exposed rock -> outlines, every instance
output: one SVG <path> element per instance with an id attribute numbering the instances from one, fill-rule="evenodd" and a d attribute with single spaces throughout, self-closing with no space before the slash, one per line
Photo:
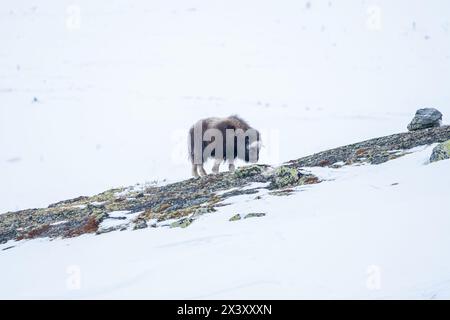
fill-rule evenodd
<path id="1" fill-rule="evenodd" d="M 208 213 L 215 212 L 216 210 L 214 207 L 210 206 L 208 207 L 201 207 L 195 210 L 193 214 L 192 213 L 192 218 L 196 218 L 200 216 Z"/>
<path id="2" fill-rule="evenodd" d="M 443 160 L 450 159 L 450 140 L 447 141 L 442 143 L 441 143 L 434 148 L 433 150 L 430 158 L 430 162 L 435 162 Z"/>
<path id="3" fill-rule="evenodd" d="M 325 151 L 288 162 L 287 166 L 299 168 L 305 167 L 332 166 L 333 164 L 342 162 L 348 165 L 351 164 L 363 163 L 378 164 L 394 159 L 407 154 L 407 150 L 424 145 L 428 145 L 439 142 L 444 142 L 450 139 L 450 126 L 443 126 L 438 128 L 432 128 L 387 136 L 373 139 Z"/>
<path id="4" fill-rule="evenodd" d="M 281 166 L 275 170 L 272 184 L 270 185 L 270 189 L 279 189 L 287 187 L 296 185 L 300 179 L 301 175 L 301 174 L 297 168 L 288 167 L 284 166 Z"/>
<path id="5" fill-rule="evenodd" d="M 0 244 L 12 240 L 30 239 L 42 237 L 56 238 L 61 237 L 73 237 L 88 233 L 111 232 L 118 228 L 98 231 L 100 224 L 108 217 L 108 213 L 116 211 L 126 211 L 137 216 L 123 225 L 117 229 L 137 229 L 149 227 L 187 227 L 200 216 L 214 211 L 219 207 L 227 205 L 225 200 L 235 196 L 256 194 L 262 189 L 270 190 L 269 195 L 288 195 L 299 190 L 298 186 L 308 185 L 321 182 L 317 177 L 303 170 L 303 167 L 343 165 L 359 163 L 380 163 L 394 159 L 407 154 L 409 148 L 450 140 L 450 126 L 443 127 L 427 129 L 383 137 L 330 150 L 292 161 L 276 169 L 266 165 L 254 165 L 241 168 L 232 173 L 228 172 L 196 178 L 160 186 L 155 185 L 112 189 L 91 197 L 81 197 L 56 203 L 47 208 L 22 210 L 18 212 L 11 212 L 0 215 Z M 260 187 L 253 187 L 257 182 Z"/>
<path id="6" fill-rule="evenodd" d="M 265 168 L 269 167 L 267 166 L 262 166 L 254 165 L 252 166 L 251 166 L 239 168 L 234 172 L 235 176 L 239 177 L 240 178 L 245 178 L 253 176 L 259 174 L 261 174 Z"/>
<path id="7" fill-rule="evenodd" d="M 136 220 L 133 228 L 135 230 L 143 229 L 148 227 L 147 223 L 145 219 L 137 219 L 137 222 Z"/>
<path id="8" fill-rule="evenodd" d="M 251 189 L 239 190 L 241 189 L 234 190 L 227 192 L 226 192 L 222 195 L 226 197 L 231 197 L 244 194 L 255 194 L 259 192 L 259 189 L 257 188 L 249 188 Z"/>
<path id="9" fill-rule="evenodd" d="M 231 221 L 236 221 L 241 220 L 241 215 L 239 214 L 237 214 L 233 216 L 228 220 Z"/>
<path id="10" fill-rule="evenodd" d="M 238 221 L 242 219 L 245 219 L 258 217 L 262 217 L 266 215 L 265 213 L 249 213 L 244 215 L 238 214 L 237 214 L 233 216 L 228 220 L 230 221 Z"/>
<path id="11" fill-rule="evenodd" d="M 414 131 L 429 128 L 440 127 L 442 120 L 442 113 L 436 109 L 432 108 L 425 108 L 417 110 L 417 111 L 413 119 L 407 127 L 409 131 Z"/>
<path id="12" fill-rule="evenodd" d="M 275 196 L 287 196 L 291 195 L 296 192 L 294 189 L 288 188 L 289 189 L 276 190 L 269 192 L 270 195 Z"/>
<path id="13" fill-rule="evenodd" d="M 60 206 L 65 205 L 71 205 L 78 204 L 83 202 L 83 200 L 87 200 L 90 198 L 83 196 L 81 196 L 76 198 L 62 201 L 52 204 L 51 204 L 47 207 L 51 208 Z"/>
<path id="14" fill-rule="evenodd" d="M 194 220 L 189 218 L 183 218 L 185 219 L 181 219 L 170 224 L 170 227 L 173 228 L 179 227 L 181 228 L 185 228 L 189 226 Z"/>
<path id="15" fill-rule="evenodd" d="M 263 217 L 267 214 L 263 213 L 250 213 L 246 215 L 245 214 L 244 219 L 259 217 Z"/>

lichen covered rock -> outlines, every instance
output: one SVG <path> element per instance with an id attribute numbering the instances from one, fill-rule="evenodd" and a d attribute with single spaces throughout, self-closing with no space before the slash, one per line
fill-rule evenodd
<path id="1" fill-rule="evenodd" d="M 262 173 L 263 169 L 261 166 L 257 165 L 254 165 L 250 166 L 239 168 L 234 172 L 235 176 L 239 178 L 245 178 L 260 174 Z"/>
<path id="2" fill-rule="evenodd" d="M 189 218 L 184 218 L 170 224 L 170 227 L 173 228 L 178 228 L 176 227 L 184 228 L 188 227 L 194 220 Z"/>
<path id="3" fill-rule="evenodd" d="M 148 225 L 145 219 L 137 219 L 135 222 L 133 229 L 133 230 L 137 230 L 147 228 L 148 226 Z"/>
<path id="4" fill-rule="evenodd" d="M 276 169 L 273 174 L 273 181 L 271 185 L 272 190 L 273 189 L 278 188 L 283 188 L 296 185 L 297 184 L 299 180 L 301 175 L 297 168 L 283 166 Z"/>
<path id="5" fill-rule="evenodd" d="M 152 184 L 138 185 L 130 187 L 112 189 L 91 197 L 81 197 L 56 203 L 46 208 L 24 210 L 0 214 L 0 244 L 13 240 L 41 238 L 73 237 L 88 233 L 95 234 L 114 231 L 118 228 L 98 229 L 113 211 L 128 211 L 134 218 L 122 226 L 118 230 L 133 230 L 151 227 L 186 227 L 202 215 L 214 212 L 216 208 L 230 205 L 226 200 L 236 196 L 257 194 L 263 189 L 269 191 L 266 196 L 283 195 L 288 196 L 298 191 L 297 187 L 321 182 L 317 177 L 305 170 L 306 167 L 329 166 L 336 164 L 340 166 L 362 163 L 379 164 L 407 154 L 407 150 L 418 146 L 444 142 L 450 140 L 450 125 L 437 128 L 415 131 L 382 137 L 329 150 L 295 160 L 276 168 L 265 165 L 253 165 L 244 167 L 235 171 L 206 176 L 199 179 L 191 179 L 162 185 Z M 432 160 L 445 158 L 448 154 L 442 151 L 448 150 L 448 144 L 438 147 Z M 243 219 L 246 214 L 233 216 L 232 221 Z M 261 194 L 254 199 L 261 199 Z M 252 213 L 248 217 L 256 216 Z"/>
<path id="6" fill-rule="evenodd" d="M 250 214 L 246 214 L 244 217 L 244 219 L 253 218 L 259 217 L 263 217 L 267 214 L 263 213 L 248 213 Z"/>
<path id="7" fill-rule="evenodd" d="M 237 214 L 233 216 L 228 220 L 230 221 L 238 221 L 242 219 L 246 219 L 259 217 L 263 217 L 267 214 L 266 213 L 262 213 L 261 212 L 257 213 L 249 213 L 244 215 L 240 214 Z"/>
<path id="8" fill-rule="evenodd" d="M 233 216 L 229 219 L 229 221 L 233 222 L 231 221 L 236 221 L 241 220 L 241 215 L 239 214 L 237 214 Z"/>
<path id="9" fill-rule="evenodd" d="M 430 162 L 435 162 L 443 160 L 450 159 L 450 140 L 447 141 L 443 143 L 441 143 L 434 148 L 431 155 L 430 160 Z"/>

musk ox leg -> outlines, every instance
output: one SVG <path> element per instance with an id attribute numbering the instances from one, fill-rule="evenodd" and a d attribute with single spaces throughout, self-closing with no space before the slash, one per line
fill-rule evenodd
<path id="1" fill-rule="evenodd" d="M 234 172 L 235 170 L 235 166 L 233 161 L 229 161 L 229 170 L 230 172 Z"/>
<path id="2" fill-rule="evenodd" d="M 199 175 L 197 169 L 198 166 L 194 164 L 192 164 L 192 176 L 195 177 L 199 177 Z"/>
<path id="3" fill-rule="evenodd" d="M 220 164 L 221 164 L 223 160 L 221 159 L 215 159 L 214 165 L 213 166 L 212 171 L 214 174 L 218 174 L 219 172 Z"/>
<path id="4" fill-rule="evenodd" d="M 204 165 L 198 165 L 199 170 L 200 174 L 200 176 L 206 176 L 207 174 L 203 166 Z"/>

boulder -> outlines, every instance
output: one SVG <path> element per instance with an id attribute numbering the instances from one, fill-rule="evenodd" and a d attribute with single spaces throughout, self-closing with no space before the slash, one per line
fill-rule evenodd
<path id="1" fill-rule="evenodd" d="M 430 160 L 430 162 L 436 162 L 442 160 L 450 159 L 450 140 L 447 141 L 442 143 L 441 143 L 434 148 L 431 155 Z"/>
<path id="2" fill-rule="evenodd" d="M 414 131 L 429 128 L 440 127 L 442 120 L 442 113 L 436 109 L 432 108 L 426 108 L 422 109 L 418 109 L 413 119 L 407 127 L 409 131 Z"/>
<path id="3" fill-rule="evenodd" d="M 241 220 L 241 215 L 239 214 L 237 214 L 233 216 L 228 220 L 231 221 L 236 221 Z"/>
<path id="4" fill-rule="evenodd" d="M 259 217 L 263 217 L 267 214 L 263 213 L 250 213 L 246 215 L 245 214 L 244 219 Z"/>

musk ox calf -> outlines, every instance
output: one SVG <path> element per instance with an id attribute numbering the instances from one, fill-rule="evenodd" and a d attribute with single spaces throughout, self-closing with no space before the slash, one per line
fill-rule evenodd
<path id="1" fill-rule="evenodd" d="M 212 170 L 213 173 L 218 173 L 220 164 L 225 161 L 228 161 L 230 171 L 234 171 L 235 167 L 234 163 L 235 159 L 240 159 L 252 163 L 256 163 L 259 159 L 259 153 L 261 145 L 261 140 L 260 133 L 255 129 L 249 126 L 247 122 L 235 115 L 224 118 L 208 118 L 200 120 L 190 128 L 188 139 L 189 154 L 192 165 L 192 175 L 195 177 L 207 175 L 203 165 L 209 158 L 214 159 L 214 164 Z"/>

